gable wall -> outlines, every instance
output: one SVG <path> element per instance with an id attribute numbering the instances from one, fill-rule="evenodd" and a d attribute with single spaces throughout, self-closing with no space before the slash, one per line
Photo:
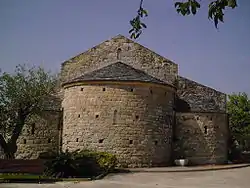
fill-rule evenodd
<path id="1" fill-rule="evenodd" d="M 63 63 L 61 71 L 61 81 L 64 82 L 82 75 L 85 73 L 90 72 L 94 70 L 108 65 L 115 62 L 120 61 L 143 71 L 150 75 L 162 80 L 170 84 L 174 84 L 178 73 L 178 65 L 166 59 L 146 48 L 122 36 L 117 36 L 110 40 L 108 40 L 95 47 L 94 47 L 83 53 L 75 57 L 70 60 Z M 118 58 L 117 51 L 120 47 L 121 51 Z"/>

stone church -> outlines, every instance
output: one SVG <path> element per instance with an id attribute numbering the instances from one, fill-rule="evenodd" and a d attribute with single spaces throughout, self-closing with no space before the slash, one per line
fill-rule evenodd
<path id="1" fill-rule="evenodd" d="M 48 110 L 30 125 L 26 126 L 18 141 L 18 146 L 17 158 L 37 158 L 41 152 L 52 150 L 67 150 L 86 149 L 109 152 L 116 155 L 121 166 L 128 167 L 145 167 L 170 165 L 174 159 L 181 158 L 189 159 L 190 163 L 195 165 L 204 164 L 221 164 L 227 162 L 227 144 L 229 132 L 228 125 L 228 118 L 226 112 L 226 94 L 183 77 L 178 74 L 178 65 L 141 45 L 123 36 L 118 35 L 62 63 L 60 77 L 60 90 L 53 100 L 48 101 Z"/>

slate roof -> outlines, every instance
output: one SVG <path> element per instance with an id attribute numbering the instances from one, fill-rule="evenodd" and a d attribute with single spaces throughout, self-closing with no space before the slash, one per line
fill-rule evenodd
<path id="1" fill-rule="evenodd" d="M 131 66 L 128 65 L 121 62 L 117 62 L 104 67 L 85 74 L 72 80 L 68 82 L 63 84 L 64 85 L 68 83 L 72 83 L 82 81 L 133 81 L 148 82 L 167 85 L 166 83 L 154 77 L 149 75 L 143 71 L 136 69 Z"/>

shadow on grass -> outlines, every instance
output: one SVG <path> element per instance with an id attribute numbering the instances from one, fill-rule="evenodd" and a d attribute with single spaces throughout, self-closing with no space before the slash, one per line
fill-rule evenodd
<path id="1" fill-rule="evenodd" d="M 106 172 L 94 177 L 85 177 L 67 178 L 60 178 L 46 177 L 41 175 L 25 174 L 16 174 L 4 173 L 0 174 L 0 183 L 34 183 L 43 184 L 50 183 L 48 184 L 64 181 L 72 181 L 76 182 L 81 181 L 85 181 L 98 180 L 103 178 L 109 174 L 114 174 L 129 173 L 132 171 L 125 169 L 115 169 L 110 172 Z"/>
<path id="2" fill-rule="evenodd" d="M 49 184 L 62 181 L 89 181 L 93 179 L 91 178 L 60 178 L 46 177 L 37 175 L 27 174 L 0 174 L 0 183 L 33 183 L 44 184 L 49 183 Z"/>

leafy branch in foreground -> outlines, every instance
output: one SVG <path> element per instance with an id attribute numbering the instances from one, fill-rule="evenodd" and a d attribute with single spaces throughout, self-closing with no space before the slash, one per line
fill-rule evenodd
<path id="1" fill-rule="evenodd" d="M 133 19 L 130 22 L 130 23 L 132 27 L 132 29 L 128 32 L 131 33 L 131 38 L 137 39 L 135 38 L 137 38 L 141 35 L 142 31 L 143 28 L 147 28 L 146 24 L 142 22 L 141 23 L 141 19 L 148 16 L 148 12 L 143 7 L 143 0 L 140 0 L 140 6 L 137 12 L 137 16 Z"/>
<path id="2" fill-rule="evenodd" d="M 231 8 L 233 9 L 237 7 L 237 0 L 215 0 L 211 2 L 210 2 L 208 6 L 208 18 L 214 22 L 216 28 L 218 28 L 219 21 L 220 22 L 224 22 L 224 10 L 227 8 Z M 130 24 L 132 27 L 129 32 L 130 34 L 130 38 L 135 39 L 137 39 L 142 33 L 143 29 L 147 28 L 146 24 L 141 21 L 143 18 L 148 16 L 148 12 L 147 10 L 143 8 L 143 4 L 144 0 L 140 0 L 140 4 L 136 17 L 131 20 Z M 196 15 L 197 11 L 201 6 L 201 4 L 196 0 L 185 0 L 185 2 L 175 2 L 174 6 L 175 6 L 177 12 L 182 15 L 185 16 L 192 14 L 192 15 Z"/>

